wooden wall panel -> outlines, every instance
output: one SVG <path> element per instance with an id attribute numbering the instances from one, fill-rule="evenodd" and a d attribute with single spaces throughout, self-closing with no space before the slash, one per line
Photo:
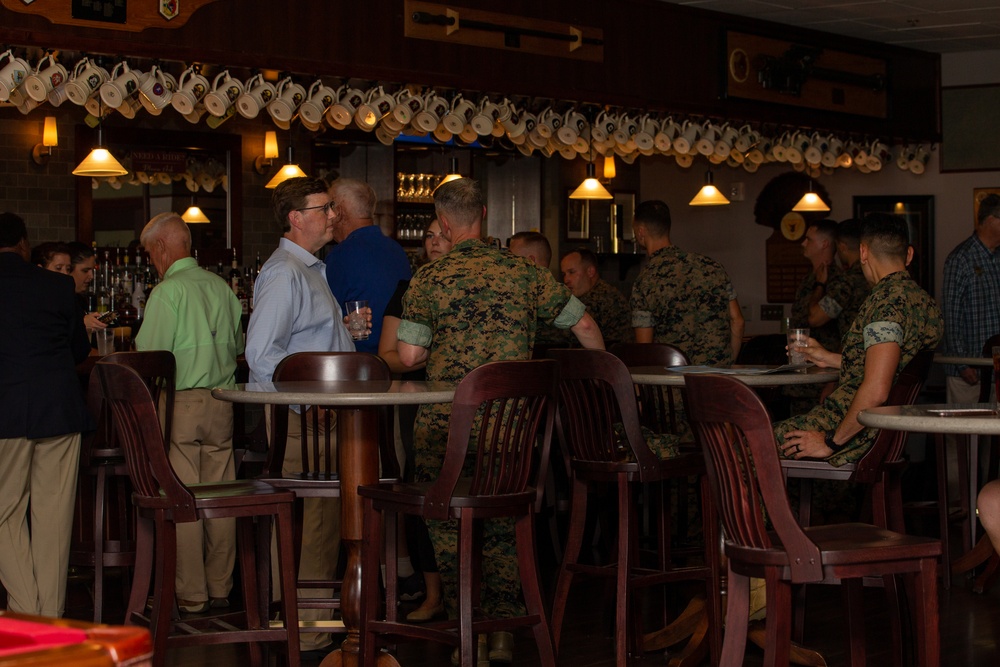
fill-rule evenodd
<path id="1" fill-rule="evenodd" d="M 940 55 L 888 46 L 650 0 L 622 0 L 612 3 L 600 0 L 510 0 L 502 5 L 486 0 L 462 0 L 456 6 L 548 21 L 600 27 L 604 37 L 603 62 L 576 61 L 459 44 L 446 44 L 404 37 L 404 0 L 328 1 L 219 0 L 199 9 L 186 25 L 175 30 L 149 29 L 137 34 L 98 28 L 54 26 L 42 17 L 0 9 L 0 43 L 221 64 L 232 67 L 286 70 L 305 76 L 318 75 L 429 85 L 512 95 L 614 105 L 750 121 L 763 121 L 904 138 L 937 140 Z M 829 110 L 805 110 L 786 105 L 725 98 L 725 32 L 734 30 L 776 39 L 802 41 L 822 47 L 885 60 L 890 87 L 887 119 L 864 118 Z"/>

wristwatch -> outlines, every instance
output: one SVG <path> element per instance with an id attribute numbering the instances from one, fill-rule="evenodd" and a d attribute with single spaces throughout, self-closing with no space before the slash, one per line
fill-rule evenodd
<path id="1" fill-rule="evenodd" d="M 837 452 L 845 446 L 844 444 L 836 444 L 834 441 L 835 430 L 827 430 L 825 434 L 825 445 L 830 448 L 833 452 Z"/>

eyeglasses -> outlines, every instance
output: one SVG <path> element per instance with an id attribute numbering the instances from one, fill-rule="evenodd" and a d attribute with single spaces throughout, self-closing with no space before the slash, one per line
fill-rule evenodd
<path id="1" fill-rule="evenodd" d="M 302 212 L 312 210 L 322 209 L 324 213 L 328 215 L 332 211 L 335 206 L 335 201 L 331 201 L 325 204 L 317 206 L 300 208 L 294 209 L 296 211 Z"/>

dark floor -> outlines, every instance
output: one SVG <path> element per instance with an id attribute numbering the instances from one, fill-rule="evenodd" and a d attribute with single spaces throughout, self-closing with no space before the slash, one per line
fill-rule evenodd
<path id="1" fill-rule="evenodd" d="M 957 579 L 950 591 L 940 591 L 942 664 L 969 667 L 992 667 L 1000 662 L 1000 583 L 982 595 L 973 594 L 967 579 Z M 563 666 L 590 667 L 614 665 L 611 620 L 606 612 L 611 606 L 604 596 L 603 587 L 594 583 L 584 583 L 572 592 L 558 664 Z M 837 588 L 820 586 L 810 593 L 808 601 L 806 646 L 821 652 L 829 665 L 847 665 L 844 640 L 845 627 Z M 242 647 L 218 646 L 219 647 L 179 649 L 171 652 L 167 664 L 172 667 L 245 667 L 248 657 Z M 866 609 L 868 625 L 868 664 L 875 665 L 888 660 L 888 624 L 881 590 L 869 588 L 866 592 Z M 399 646 L 396 655 L 403 667 L 448 666 L 450 650 L 441 646 L 416 643 Z M 515 647 L 515 667 L 534 667 L 539 664 L 531 634 L 518 635 Z M 71 587 L 68 615 L 85 619 L 89 612 L 86 585 L 81 581 Z M 671 655 L 662 653 L 645 655 L 636 665 L 665 665 Z M 755 666 L 762 663 L 762 651 L 751 644 L 747 650 L 745 665 Z"/>

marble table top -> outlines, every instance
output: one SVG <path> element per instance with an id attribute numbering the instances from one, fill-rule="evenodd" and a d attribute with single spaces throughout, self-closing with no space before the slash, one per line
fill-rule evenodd
<path id="1" fill-rule="evenodd" d="M 299 381 L 295 382 L 274 382 L 240 384 L 234 389 L 216 388 L 212 390 L 213 397 L 231 402 L 255 404 L 311 405 L 354 407 L 388 405 L 411 405 L 453 402 L 456 386 L 442 382 L 406 381 L 341 381 L 333 382 Z"/>
<path id="2" fill-rule="evenodd" d="M 995 403 L 982 404 L 944 404 L 901 406 L 885 406 L 861 411 L 858 416 L 859 422 L 867 426 L 910 432 L 1000 435 L 1000 414 Z"/>
<path id="3" fill-rule="evenodd" d="M 839 371 L 832 369 L 822 369 L 815 366 L 808 368 L 806 372 L 796 371 L 786 371 L 761 374 L 760 370 L 774 367 L 759 365 L 749 365 L 745 366 L 735 366 L 724 371 L 750 386 L 778 386 L 820 384 L 838 381 Z M 637 384 L 673 386 L 684 386 L 684 374 L 669 370 L 662 366 L 637 366 L 629 368 L 633 382 Z M 748 373 L 733 373 L 741 368 L 747 369 Z"/>

